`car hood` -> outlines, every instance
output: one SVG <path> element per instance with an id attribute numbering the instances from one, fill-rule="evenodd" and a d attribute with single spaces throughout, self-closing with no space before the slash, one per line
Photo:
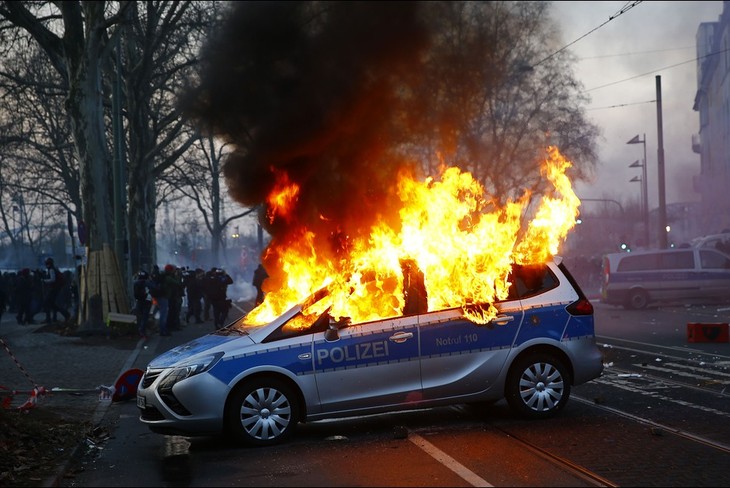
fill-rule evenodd
<path id="1" fill-rule="evenodd" d="M 236 348 L 249 346 L 255 344 L 247 335 L 231 335 L 209 334 L 175 347 L 152 360 L 147 367 L 155 369 L 172 367 L 187 363 L 192 359 L 202 355 L 214 354 L 224 350 L 230 350 L 229 342 L 240 341 Z"/>

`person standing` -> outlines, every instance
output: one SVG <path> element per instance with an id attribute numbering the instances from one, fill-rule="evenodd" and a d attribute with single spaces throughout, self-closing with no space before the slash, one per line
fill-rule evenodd
<path id="1" fill-rule="evenodd" d="M 213 278 L 217 268 L 213 267 L 204 273 L 203 282 L 203 306 L 204 320 L 206 321 L 210 319 L 210 312 L 212 305 L 208 292 L 209 288 L 209 283 Z"/>
<path id="2" fill-rule="evenodd" d="M 147 282 L 148 284 L 149 276 L 145 271 L 140 271 L 136 276 L 133 286 L 133 290 L 135 301 L 135 314 L 137 318 L 137 325 L 139 336 L 143 338 L 147 337 L 146 328 L 150 313 L 152 303 L 149 296 Z"/>
<path id="3" fill-rule="evenodd" d="M 54 323 L 57 318 L 57 311 L 62 314 L 66 323 L 70 318 L 70 314 L 66 309 L 59 306 L 58 301 L 58 297 L 64 285 L 64 276 L 54 264 L 53 258 L 49 257 L 44 261 L 47 269 L 46 278 L 42 279 L 46 293 L 44 303 L 44 310 L 46 314 L 46 319 L 44 323 L 48 324 L 52 322 L 51 319 L 52 315 Z"/>
<path id="4" fill-rule="evenodd" d="M 32 307 L 33 293 L 34 287 L 30 269 L 24 268 L 17 274 L 15 285 L 15 301 L 17 305 L 17 312 L 16 319 L 18 324 L 23 325 L 34 324 Z"/>
<path id="5" fill-rule="evenodd" d="M 203 286 L 203 280 L 205 273 L 203 269 L 197 268 L 195 271 L 189 274 L 184 284 L 186 289 L 188 307 L 186 315 L 186 322 L 189 323 L 191 317 L 195 318 L 196 325 L 204 322 L 201 318 L 202 310 Z"/>
<path id="6" fill-rule="evenodd" d="M 169 303 L 164 284 L 165 280 L 165 272 L 160 270 L 155 264 L 152 271 L 149 282 L 148 289 L 157 309 L 159 333 L 160 336 L 170 336 L 170 335 L 167 325 L 167 320 L 169 309 Z"/>
<path id="7" fill-rule="evenodd" d="M 255 303 L 256 307 L 263 302 L 264 297 L 264 293 L 262 289 L 263 283 L 266 278 L 268 278 L 268 274 L 262 264 L 260 263 L 254 272 L 252 284 L 256 288 L 257 292 Z"/>
<path id="8" fill-rule="evenodd" d="M 214 327 L 216 330 L 222 327 L 225 323 L 228 313 L 230 302 L 227 297 L 227 287 L 234 282 L 231 277 L 221 268 L 217 268 L 213 274 L 207 279 L 207 293 L 213 309 L 213 313 Z"/>
<path id="9" fill-rule="evenodd" d="M 183 298 L 185 294 L 184 286 L 182 282 L 182 269 L 170 264 L 165 266 L 166 281 L 165 282 L 168 288 L 168 293 L 169 309 L 167 323 L 168 330 L 181 330 L 180 318 L 182 306 Z"/>

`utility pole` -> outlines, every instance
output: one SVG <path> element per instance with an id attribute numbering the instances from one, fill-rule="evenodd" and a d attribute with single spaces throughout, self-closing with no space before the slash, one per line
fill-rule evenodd
<path id="1" fill-rule="evenodd" d="M 662 107 L 661 88 L 661 76 L 657 75 L 656 80 L 657 119 L 658 147 L 658 161 L 658 223 L 659 231 L 658 237 L 659 249 L 665 249 L 668 247 L 666 206 L 665 191 L 665 173 L 663 141 Z"/>

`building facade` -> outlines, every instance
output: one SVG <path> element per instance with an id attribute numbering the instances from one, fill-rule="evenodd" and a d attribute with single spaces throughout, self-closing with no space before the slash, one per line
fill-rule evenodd
<path id="1" fill-rule="evenodd" d="M 692 150 L 700 155 L 700 174 L 694 178 L 694 188 L 701 196 L 700 228 L 704 234 L 718 233 L 730 227 L 730 76 L 730 2 L 724 0 L 722 13 L 716 22 L 705 22 L 700 24 L 696 37 L 697 61 L 697 89 L 693 109 L 699 113 L 699 132 L 692 137 Z"/>

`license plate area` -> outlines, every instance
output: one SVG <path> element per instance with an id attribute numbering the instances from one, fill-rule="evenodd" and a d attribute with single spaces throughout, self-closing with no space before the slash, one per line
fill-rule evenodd
<path id="1" fill-rule="evenodd" d="M 146 401 L 145 397 L 141 396 L 137 396 L 137 407 L 141 409 L 145 409 L 146 407 Z"/>

